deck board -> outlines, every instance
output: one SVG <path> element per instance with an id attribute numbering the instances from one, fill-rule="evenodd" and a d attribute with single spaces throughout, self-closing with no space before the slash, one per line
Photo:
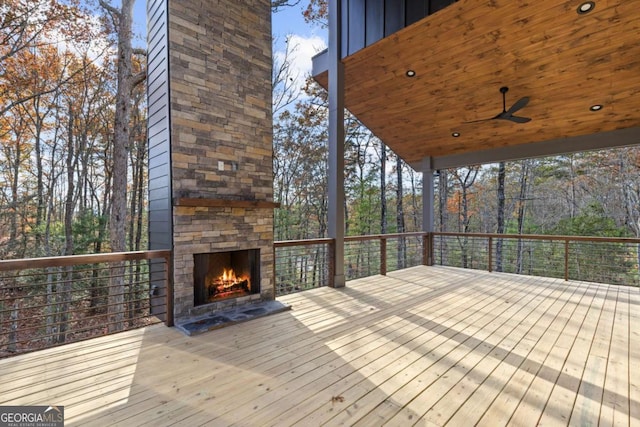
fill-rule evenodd
<path id="1" fill-rule="evenodd" d="M 65 405 L 66 425 L 154 425 L 261 426 L 312 425 L 519 425 L 635 425 L 640 424 L 640 334 L 640 291 L 636 288 L 440 267 L 418 267 L 348 282 L 346 289 L 322 288 L 280 298 L 293 310 L 191 337 L 183 336 L 179 331 L 159 325 L 0 360 L 0 405 Z"/>

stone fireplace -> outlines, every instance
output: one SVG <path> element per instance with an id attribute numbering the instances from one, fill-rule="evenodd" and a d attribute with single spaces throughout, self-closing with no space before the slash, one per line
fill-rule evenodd
<path id="1" fill-rule="evenodd" d="M 194 0 L 148 0 L 149 67 L 148 83 L 149 125 L 149 237 L 151 249 L 172 247 L 173 253 L 173 312 L 176 322 L 233 307 L 274 300 L 273 198 L 271 91 L 271 38 L 270 1 L 263 0 L 203 2 Z M 220 276 L 230 267 L 236 275 L 249 276 L 235 282 Z M 158 301 L 166 290 L 159 289 Z"/>
<path id="2" fill-rule="evenodd" d="M 274 299 L 273 260 L 273 229 L 272 208 L 250 208 L 228 207 L 224 208 L 201 206 L 182 206 L 186 204 L 206 204 L 209 199 L 201 198 L 190 199 L 180 198 L 175 201 L 174 212 L 174 311 L 177 322 L 183 318 L 196 316 L 225 309 L 239 305 Z M 251 286 L 243 292 L 213 292 L 209 299 L 209 289 L 219 277 L 224 275 L 224 269 L 233 270 L 236 276 L 247 276 Z M 235 201 L 224 201 L 232 206 L 241 202 Z"/>

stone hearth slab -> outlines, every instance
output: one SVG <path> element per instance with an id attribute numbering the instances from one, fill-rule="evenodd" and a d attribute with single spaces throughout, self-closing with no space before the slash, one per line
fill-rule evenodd
<path id="1" fill-rule="evenodd" d="M 282 303 L 278 301 L 264 301 L 261 302 L 243 305 L 190 319 L 186 319 L 176 323 L 176 327 L 188 336 L 192 336 L 223 327 L 265 316 L 285 311 L 290 310 L 291 306 Z"/>

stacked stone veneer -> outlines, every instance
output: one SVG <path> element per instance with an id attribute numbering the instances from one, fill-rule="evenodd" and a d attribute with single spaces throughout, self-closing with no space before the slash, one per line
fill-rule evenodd
<path id="1" fill-rule="evenodd" d="M 169 0 L 169 45 L 171 148 L 171 180 L 173 201 L 174 291 L 174 311 L 176 318 L 247 302 L 274 298 L 273 210 L 269 208 L 208 207 L 178 206 L 177 199 L 188 199 L 273 202 L 271 90 L 271 28 L 269 0 L 223 0 L 217 1 Z M 194 254 L 260 248 L 261 294 L 221 301 L 194 310 L 193 274 Z"/>

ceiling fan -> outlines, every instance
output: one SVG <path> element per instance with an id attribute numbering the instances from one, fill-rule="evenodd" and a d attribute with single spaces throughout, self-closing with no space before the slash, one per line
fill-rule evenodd
<path id="1" fill-rule="evenodd" d="M 473 123 L 499 119 L 502 120 L 508 120 L 517 123 L 526 123 L 532 120 L 531 118 L 525 117 L 515 116 L 512 114 L 523 108 L 527 105 L 529 101 L 529 97 L 524 97 L 515 102 L 507 111 L 506 106 L 506 93 L 508 92 L 509 88 L 505 86 L 500 88 L 500 92 L 502 93 L 503 101 L 503 111 L 497 115 L 492 118 L 470 121 L 464 123 Z"/>

